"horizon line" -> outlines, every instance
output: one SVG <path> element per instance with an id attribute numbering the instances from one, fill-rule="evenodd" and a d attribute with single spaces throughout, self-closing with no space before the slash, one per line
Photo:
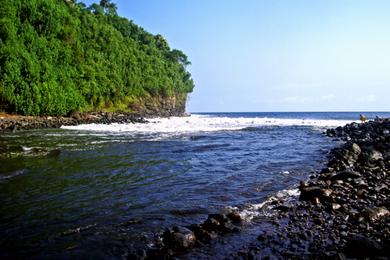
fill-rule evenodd
<path id="1" fill-rule="evenodd" d="M 390 113 L 390 111 L 362 111 L 358 110 L 356 111 L 207 111 L 199 112 L 201 111 L 193 112 L 186 112 L 192 114 L 193 113 Z"/>

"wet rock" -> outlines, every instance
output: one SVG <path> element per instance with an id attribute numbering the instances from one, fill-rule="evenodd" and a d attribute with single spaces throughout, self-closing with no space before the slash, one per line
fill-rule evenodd
<path id="1" fill-rule="evenodd" d="M 347 243 L 344 251 L 348 258 L 349 257 L 356 257 L 360 258 L 365 257 L 373 257 L 382 255 L 383 247 L 381 244 L 374 240 L 364 236 L 360 235 L 356 235 L 349 239 Z"/>
<path id="2" fill-rule="evenodd" d="M 314 186 L 310 187 L 305 187 L 301 189 L 300 200 L 307 201 L 311 201 L 315 202 L 316 200 L 316 198 L 321 199 L 325 199 L 329 197 L 329 196 L 332 192 L 333 191 L 329 189 L 325 189 L 318 186 Z"/>
<path id="3" fill-rule="evenodd" d="M 226 233 L 239 232 L 241 231 L 241 228 L 236 226 L 229 222 L 226 222 L 222 223 L 221 227 L 221 231 Z"/>
<path id="4" fill-rule="evenodd" d="M 221 223 L 217 220 L 213 218 L 209 217 L 208 217 L 206 221 L 203 224 L 203 228 L 204 226 L 205 230 L 210 231 L 217 231 L 221 230 Z"/>
<path id="5" fill-rule="evenodd" d="M 9 127 L 9 130 L 13 133 L 15 133 L 18 129 L 17 125 L 13 125 Z"/>
<path id="6" fill-rule="evenodd" d="M 190 230 L 186 228 L 182 227 L 175 227 L 172 229 L 167 229 L 163 234 L 163 242 L 167 247 L 172 249 L 176 251 L 185 251 L 192 248 L 195 244 L 196 242 L 196 238 L 194 233 Z"/>
<path id="7" fill-rule="evenodd" d="M 240 228 L 232 224 L 230 220 L 226 215 L 222 214 L 210 214 L 207 220 L 203 223 L 203 227 L 208 231 L 220 232 L 224 233 L 235 232 L 239 232 Z"/>
<path id="8" fill-rule="evenodd" d="M 229 218 L 224 214 L 209 214 L 209 218 L 215 219 L 216 220 L 220 222 L 221 223 L 230 222 Z"/>
<path id="9" fill-rule="evenodd" d="M 368 154 L 367 159 L 370 161 L 374 161 L 383 160 L 383 156 L 381 152 L 375 150 L 373 151 L 372 151 Z"/>
<path id="10" fill-rule="evenodd" d="M 341 205 L 336 203 L 332 203 L 332 210 L 337 210 L 341 208 Z"/>
<path id="11" fill-rule="evenodd" d="M 351 145 L 351 150 L 353 154 L 358 155 L 362 154 L 361 153 L 361 149 L 358 144 L 354 143 Z"/>
<path id="12" fill-rule="evenodd" d="M 194 233 L 197 240 L 198 241 L 200 241 L 204 243 L 208 243 L 209 242 L 217 237 L 217 233 L 213 232 L 206 231 L 202 226 L 203 225 L 196 224 L 192 224 L 192 225 L 188 227 Z"/>
<path id="13" fill-rule="evenodd" d="M 368 208 L 364 210 L 363 215 L 367 220 L 374 221 L 382 217 L 384 217 L 390 215 L 390 211 L 383 207 L 375 207 L 373 208 Z"/>
<path id="14" fill-rule="evenodd" d="M 233 211 L 231 212 L 226 215 L 231 222 L 234 223 L 241 223 L 243 222 L 243 218 L 242 217 L 239 213 L 238 211 Z"/>
<path id="15" fill-rule="evenodd" d="M 360 173 L 351 170 L 347 170 L 338 173 L 331 177 L 331 180 L 335 181 L 336 180 L 340 180 L 345 181 L 349 179 L 354 179 L 362 177 Z"/>
<path id="16" fill-rule="evenodd" d="M 283 205 L 279 205 L 279 206 L 274 207 L 274 209 L 282 212 L 288 212 L 290 208 L 287 206 Z"/>

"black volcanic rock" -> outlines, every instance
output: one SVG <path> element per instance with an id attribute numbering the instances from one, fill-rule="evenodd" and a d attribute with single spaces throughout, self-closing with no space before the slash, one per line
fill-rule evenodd
<path id="1" fill-rule="evenodd" d="M 194 246 L 196 242 L 196 238 L 194 233 L 190 230 L 186 228 L 182 227 L 175 227 L 172 229 L 168 229 L 164 232 L 163 237 L 163 241 L 166 247 L 173 250 L 178 251 L 184 251 L 190 249 Z"/>
<path id="2" fill-rule="evenodd" d="M 306 181 L 302 181 L 299 186 L 300 195 L 298 200 L 293 200 L 287 205 L 274 200 L 268 203 L 269 212 L 256 221 L 256 225 L 264 228 L 254 241 L 225 258 L 230 259 L 255 259 L 272 258 L 279 259 L 283 258 L 294 259 L 329 259 L 366 258 L 389 259 L 390 252 L 390 119 L 378 119 L 361 124 L 353 123 L 345 126 L 327 130 L 325 135 L 342 139 L 346 142 L 330 152 L 327 167 L 312 176 Z M 242 222 L 241 215 L 237 211 L 226 214 L 210 214 L 202 224 L 193 224 L 188 227 L 196 238 L 196 246 L 202 246 L 218 236 L 222 237 L 227 233 L 240 230 L 234 223 L 238 224 Z M 151 255 L 155 257 L 165 257 L 170 252 L 169 258 L 178 256 L 177 252 L 190 249 L 192 245 L 186 246 L 183 236 L 173 234 L 182 234 L 171 229 L 164 233 L 164 241 L 167 245 L 160 248 L 159 254 Z"/>
<path id="3" fill-rule="evenodd" d="M 316 175 L 309 180 L 300 184 L 300 200 L 289 207 L 286 218 L 282 217 L 272 234 L 263 234 L 258 237 L 259 241 L 240 251 L 240 257 L 247 259 L 254 259 L 266 256 L 271 258 L 314 259 L 326 259 L 369 258 L 388 259 L 390 254 L 390 137 L 390 119 L 379 119 L 360 124 L 354 123 L 333 129 L 329 129 L 325 132 L 326 136 L 341 138 L 346 142 L 331 151 L 327 166 Z M 238 257 L 234 253 L 231 258 Z"/>

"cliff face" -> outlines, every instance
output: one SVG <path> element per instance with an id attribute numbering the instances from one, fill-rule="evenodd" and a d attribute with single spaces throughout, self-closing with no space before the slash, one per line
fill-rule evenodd
<path id="1" fill-rule="evenodd" d="M 186 102 L 187 98 L 187 94 L 178 94 L 166 97 L 164 96 L 149 96 L 140 98 L 129 106 L 132 112 L 139 114 L 145 117 L 164 117 L 177 116 L 181 116 L 185 115 Z"/>

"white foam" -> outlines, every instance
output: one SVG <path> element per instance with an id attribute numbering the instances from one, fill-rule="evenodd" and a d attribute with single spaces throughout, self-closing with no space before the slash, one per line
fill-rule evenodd
<path id="1" fill-rule="evenodd" d="M 24 174 L 25 170 L 23 168 L 22 170 L 18 170 L 8 175 L 0 175 L 0 182 L 5 181 L 3 180 L 7 180 L 20 175 Z"/>
<path id="2" fill-rule="evenodd" d="M 347 120 L 327 120 L 305 119 L 283 119 L 277 118 L 255 117 L 250 118 L 246 117 L 222 117 L 206 115 L 192 115 L 188 117 L 157 118 L 149 120 L 149 123 L 144 124 L 140 123 L 120 124 L 116 123 L 110 124 L 84 124 L 76 126 L 62 126 L 63 129 L 96 131 L 99 132 L 107 132 L 120 133 L 124 132 L 141 133 L 182 133 L 203 132 L 207 132 L 227 130 L 238 130 L 250 127 L 269 126 L 310 126 L 322 128 L 342 126 L 352 122 Z"/>
<path id="3" fill-rule="evenodd" d="M 34 149 L 34 147 L 28 147 L 22 146 L 22 150 L 26 152 L 28 152 Z"/>
<path id="4" fill-rule="evenodd" d="M 261 203 L 251 204 L 245 207 L 243 210 L 239 211 L 237 207 L 229 207 L 225 208 L 229 211 L 238 211 L 242 219 L 248 222 L 249 222 L 253 219 L 260 216 L 264 216 L 273 214 L 273 212 L 269 210 L 272 206 L 272 202 L 276 200 L 281 200 L 288 201 L 297 197 L 301 194 L 300 193 L 298 189 L 294 188 L 295 189 L 288 189 L 282 190 L 271 196 L 262 202 Z"/>
<path id="5" fill-rule="evenodd" d="M 293 197 L 297 197 L 301 194 L 300 193 L 299 189 L 284 189 L 286 190 L 282 190 L 276 193 L 275 197 L 278 198 L 284 198 Z"/>

